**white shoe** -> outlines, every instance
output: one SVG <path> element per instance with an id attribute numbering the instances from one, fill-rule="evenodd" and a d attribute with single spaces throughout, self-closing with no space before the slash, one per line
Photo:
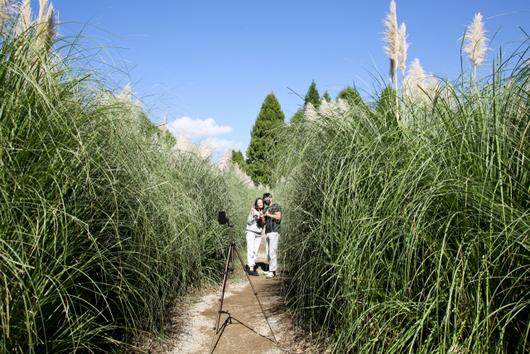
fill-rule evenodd
<path id="1" fill-rule="evenodd" d="M 271 279 L 275 277 L 275 275 L 276 277 L 275 272 L 270 271 L 266 273 L 266 277 L 267 279 Z"/>

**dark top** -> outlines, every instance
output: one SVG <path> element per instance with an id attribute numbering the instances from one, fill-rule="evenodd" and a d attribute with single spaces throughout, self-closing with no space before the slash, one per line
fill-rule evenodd
<path id="1" fill-rule="evenodd" d="M 266 221 L 266 226 L 265 224 L 266 233 L 278 232 L 279 234 L 280 230 L 281 219 L 279 220 L 273 219 L 267 216 Z M 274 203 L 269 207 L 268 206 L 267 211 L 271 213 L 281 212 L 281 208 L 278 204 Z"/>

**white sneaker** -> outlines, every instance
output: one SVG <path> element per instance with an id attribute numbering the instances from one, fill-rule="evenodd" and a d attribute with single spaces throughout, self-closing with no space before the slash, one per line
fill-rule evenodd
<path id="1" fill-rule="evenodd" d="M 266 277 L 267 279 L 271 279 L 275 277 L 275 275 L 276 277 L 275 272 L 270 271 L 266 273 Z"/>

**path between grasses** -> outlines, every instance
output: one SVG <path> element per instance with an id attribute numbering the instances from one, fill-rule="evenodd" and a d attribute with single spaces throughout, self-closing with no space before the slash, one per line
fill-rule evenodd
<path id="1" fill-rule="evenodd" d="M 236 262 L 236 273 L 231 274 L 226 293 L 223 309 L 229 311 L 231 315 L 256 330 L 259 334 L 253 332 L 242 325 L 235 323 L 227 326 L 215 350 L 215 354 L 262 353 L 266 354 L 287 353 L 321 353 L 309 339 L 309 335 L 294 325 L 291 317 L 286 309 L 280 293 L 280 279 L 266 279 L 260 269 L 260 277 L 251 277 L 271 326 L 280 346 L 265 337 L 272 338 L 271 333 L 249 284 L 242 270 L 239 262 Z M 218 309 L 221 289 L 218 287 L 199 295 L 186 305 L 187 309 L 183 315 L 181 311 L 173 315 L 172 321 L 174 328 L 163 346 L 156 349 L 148 345 L 147 351 L 151 353 L 182 354 L 198 354 L 209 353 L 215 334 L 214 328 Z M 262 249 L 257 262 L 262 262 L 266 259 Z"/>

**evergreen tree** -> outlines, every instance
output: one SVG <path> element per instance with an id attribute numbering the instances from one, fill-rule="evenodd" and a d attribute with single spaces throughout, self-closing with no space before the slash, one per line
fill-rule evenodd
<path id="1" fill-rule="evenodd" d="M 278 101 L 272 92 L 265 99 L 262 105 L 251 133 L 251 140 L 247 152 L 246 170 L 249 175 L 256 184 L 270 184 L 272 171 L 275 166 L 278 151 L 280 131 L 284 124 L 284 114 Z"/>
<path id="2" fill-rule="evenodd" d="M 328 102 L 331 102 L 332 100 L 331 96 L 329 95 L 328 91 L 325 91 L 322 97 L 323 98 Z"/>
<path id="3" fill-rule="evenodd" d="M 340 91 L 340 92 L 337 97 L 338 98 L 346 100 L 351 106 L 356 105 L 360 106 L 364 105 L 364 104 L 363 100 L 358 91 L 354 88 L 350 86 L 349 86 Z"/>
<path id="4" fill-rule="evenodd" d="M 238 165 L 244 172 L 246 167 L 245 164 L 245 160 L 243 155 L 241 151 L 237 150 L 238 151 L 232 150 L 231 155 L 231 161 L 234 165 Z"/>
<path id="5" fill-rule="evenodd" d="M 313 80 L 304 99 L 304 107 L 310 102 L 317 109 L 320 105 L 320 98 L 318 90 L 317 90 L 315 81 Z"/>
<path id="6" fill-rule="evenodd" d="M 304 116 L 304 108 L 301 108 L 297 110 L 290 120 L 291 124 L 295 124 L 299 123 L 303 120 Z"/>

